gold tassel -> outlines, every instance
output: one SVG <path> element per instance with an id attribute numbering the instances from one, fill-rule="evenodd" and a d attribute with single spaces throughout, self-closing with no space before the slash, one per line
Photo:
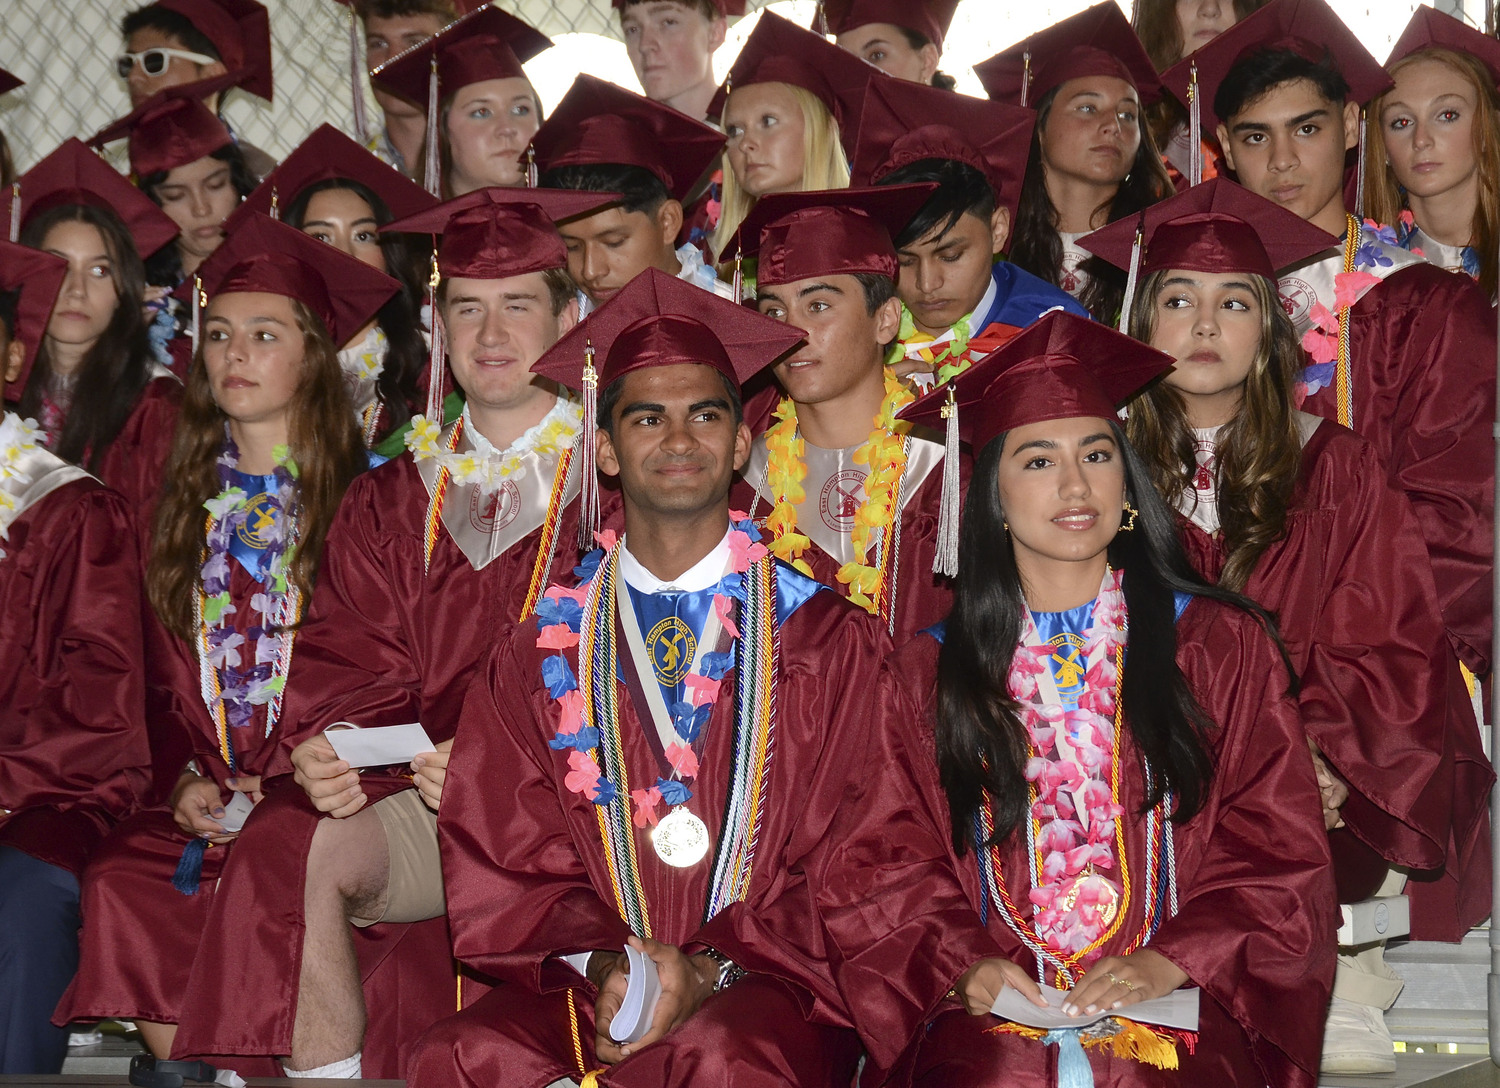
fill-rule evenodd
<path id="1" fill-rule="evenodd" d="M 1118 1019 L 1122 1029 L 1108 1040 L 1116 1057 L 1135 1061 L 1165 1070 L 1177 1070 L 1180 1064 L 1175 1039 L 1161 1035 L 1145 1026 L 1126 1019 Z"/>

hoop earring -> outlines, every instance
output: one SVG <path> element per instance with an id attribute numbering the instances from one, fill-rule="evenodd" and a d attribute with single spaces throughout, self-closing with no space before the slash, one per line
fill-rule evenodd
<path id="1" fill-rule="evenodd" d="M 1129 521 L 1121 525 L 1119 531 L 1124 532 L 1129 532 L 1135 529 L 1137 518 L 1139 511 L 1131 506 L 1127 499 L 1124 505 L 1123 512 L 1129 515 Z"/>

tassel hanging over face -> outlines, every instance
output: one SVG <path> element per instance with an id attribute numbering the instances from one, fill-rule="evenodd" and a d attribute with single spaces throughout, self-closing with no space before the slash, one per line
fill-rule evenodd
<path id="1" fill-rule="evenodd" d="M 431 195 L 440 197 L 441 191 L 438 114 L 439 105 L 438 101 L 439 85 L 437 59 L 435 51 L 431 63 L 428 92 L 425 147 L 424 186 Z"/>
<path id="2" fill-rule="evenodd" d="M 364 71 L 358 21 L 358 17 L 351 6 L 349 15 L 350 75 L 354 133 L 354 138 L 363 145 L 369 138 L 365 100 L 363 87 Z"/>
<path id="3" fill-rule="evenodd" d="M 595 367 L 595 350 L 589 340 L 586 344 L 586 361 L 582 377 L 583 417 L 579 439 L 581 459 L 581 478 L 578 543 L 580 551 L 587 552 L 594 548 L 594 536 L 598 528 L 599 508 L 597 457 L 596 443 L 598 426 L 598 374 Z"/>
<path id="4" fill-rule="evenodd" d="M 201 312 L 206 303 L 205 292 L 203 291 L 201 278 L 195 273 L 192 295 L 191 309 L 190 342 L 194 358 L 197 357 L 199 347 L 201 323 Z"/>
<path id="5" fill-rule="evenodd" d="M 1201 89 L 1199 85 L 1197 68 L 1195 61 L 1190 68 L 1190 79 L 1188 91 L 1189 119 L 1189 185 L 1196 186 L 1202 182 L 1203 162 L 1201 111 Z"/>
<path id="6" fill-rule="evenodd" d="M 441 281 L 436 253 L 433 254 L 429 282 L 428 302 L 432 316 L 431 345 L 429 364 L 429 386 L 427 394 L 426 417 L 431 421 L 442 424 L 443 386 L 445 351 L 444 325 L 439 312 L 438 291 Z"/>
<path id="7" fill-rule="evenodd" d="M 934 573 L 951 578 L 957 576 L 961 509 L 959 467 L 960 449 L 958 406 L 953 385 L 950 381 L 947 401 L 942 408 L 942 416 L 945 421 L 945 446 L 937 540 L 933 567 Z"/>
<path id="8" fill-rule="evenodd" d="M 1361 106 L 1358 133 L 1355 215 L 1362 222 L 1364 218 L 1366 170 L 1365 153 L 1367 134 L 1367 116 Z"/>
<path id="9" fill-rule="evenodd" d="M 1133 241 L 1122 307 L 1117 327 L 1120 332 L 1128 335 L 1131 314 L 1135 300 L 1139 277 L 1143 248 L 1144 213 L 1142 213 Z"/>

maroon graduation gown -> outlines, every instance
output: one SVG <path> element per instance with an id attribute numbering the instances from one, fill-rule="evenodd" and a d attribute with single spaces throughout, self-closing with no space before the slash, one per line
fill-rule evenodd
<path id="1" fill-rule="evenodd" d="M 77 874 L 108 829 L 136 808 L 146 791 L 150 759 L 145 732 L 141 645 L 141 588 L 130 512 L 124 500 L 90 478 L 67 483 L 34 502 L 10 523 L 0 562 L 0 811 L 0 843 Z"/>
<path id="2" fill-rule="evenodd" d="M 535 626 L 526 623 L 504 639 L 471 690 L 453 755 L 439 825 L 455 950 L 462 961 L 502 981 L 495 991 L 427 1035 L 408 1074 L 414 1088 L 484 1083 L 539 1088 L 562 1076 L 582 1077 L 570 1030 L 569 1001 L 579 1017 L 579 1051 L 584 1065 L 594 1070 L 592 1014 L 595 990 L 557 955 L 622 947 L 631 932 L 617 908 L 594 804 L 566 788 L 567 758 L 547 745 L 558 729 L 558 712 L 542 682 Z M 704 923 L 712 864 L 674 870 L 655 857 L 646 830 L 634 831 L 653 938 L 682 947 L 713 946 L 753 974 L 706 1003 L 682 1029 L 613 1067 L 601 1083 L 639 1085 L 734 1083 L 738 1087 L 848 1084 L 858 1054 L 847 1016 L 832 986 L 802 863 L 825 833 L 843 797 L 851 753 L 864 751 L 874 715 L 872 676 L 889 643 L 879 623 L 828 592 L 818 592 L 783 624 L 776 698 L 778 715 L 765 802 L 747 894 Z M 735 727 L 732 670 L 709 719 L 692 806 L 717 841 L 727 792 Z M 658 768 L 624 683 L 618 689 L 622 743 L 632 784 L 655 781 Z M 777 939 L 763 939 L 756 921 L 773 919 Z"/>
<path id="3" fill-rule="evenodd" d="M 1391 483 L 1371 443 L 1327 420 L 1318 427 L 1303 449 L 1301 472 L 1288 511 L 1285 535 L 1262 553 L 1245 593 L 1278 616 L 1280 631 L 1301 681 L 1299 703 L 1305 728 L 1352 791 L 1341 813 L 1351 830 L 1393 864 L 1416 870 L 1447 870 L 1442 879 L 1450 888 L 1428 911 L 1414 910 L 1413 932 L 1422 939 L 1455 940 L 1489 913 L 1488 795 L 1493 778 L 1466 693 L 1454 667 L 1420 529 L 1408 501 Z M 1218 581 L 1225 559 L 1223 544 L 1186 519 L 1179 519 L 1184 543 L 1195 566 L 1210 580 Z M 1419 880 L 1410 886 L 1416 899 L 1431 898 L 1432 884 Z"/>
<path id="4" fill-rule="evenodd" d="M 1488 300 L 1472 280 L 1424 263 L 1397 270 L 1360 298 L 1350 311 L 1350 354 L 1353 391 L 1353 429 L 1372 443 L 1389 470 L 1391 481 L 1410 498 L 1428 548 L 1449 639 L 1460 658 L 1476 676 L 1489 672 L 1491 656 L 1493 469 L 1491 425 L 1495 418 L 1496 323 Z M 1303 410 L 1337 421 L 1336 391 L 1332 383 L 1306 399 Z"/>
<path id="5" fill-rule="evenodd" d="M 221 867 L 235 843 L 207 848 L 196 893 L 190 896 L 178 892 L 171 882 L 189 838 L 177 828 L 167 801 L 170 789 L 189 760 L 221 786 L 222 801 L 231 797 L 224 781 L 232 775 L 219 749 L 214 723 L 201 697 L 198 658 L 192 646 L 166 630 L 152 612 L 147 619 L 146 664 L 146 714 L 152 749 L 156 804 L 119 823 L 96 850 L 82 879 L 82 930 L 79 971 L 53 1017 L 55 1023 L 116 1017 L 178 1023 L 189 972 L 207 921 Z M 239 775 L 265 775 L 279 740 L 276 730 L 265 736 L 265 707 L 256 707 L 250 725 L 232 730 Z M 264 587 L 231 557 L 230 593 L 239 632 L 244 634 L 251 615 L 250 598 Z M 253 655 L 253 643 L 247 643 L 241 653 Z"/>
<path id="6" fill-rule="evenodd" d="M 183 383 L 175 377 L 164 374 L 148 382 L 118 435 L 101 457 L 97 475 L 108 486 L 125 496 L 138 519 L 144 541 L 149 538 L 154 512 L 159 499 L 165 469 L 170 456 L 184 389 Z"/>
<path id="7" fill-rule="evenodd" d="M 903 504 L 900 515 L 900 551 L 896 566 L 897 581 L 894 614 L 888 621 L 888 630 L 897 646 L 946 617 L 952 602 L 952 581 L 933 572 L 942 495 L 942 466 L 940 462 Z M 841 563 L 812 540 L 802 557 L 811 569 L 813 577 L 846 597 L 849 588 L 837 579 Z M 756 489 L 761 481 L 738 478 L 731 492 L 731 508 L 749 513 L 754 508 L 755 520 L 762 530 L 772 504 L 763 496 L 756 503 Z M 966 492 L 973 460 L 966 450 L 960 454 L 960 495 Z"/>
<path id="8" fill-rule="evenodd" d="M 436 743 L 454 737 L 465 690 L 501 626 L 518 618 L 528 590 L 542 532 L 535 530 L 478 571 L 441 526 L 424 575 L 424 537 L 429 494 L 409 452 L 353 481 L 327 538 L 317 591 L 298 638 L 284 716 L 286 737 L 271 766 L 274 792 L 235 845 L 235 860 L 226 869 L 191 981 L 175 1046 L 179 1055 L 285 1055 L 290 1052 L 304 935 L 303 908 L 307 857 L 320 815 L 289 775 L 291 748 L 340 720 L 370 726 L 420 721 Z M 409 924 L 385 923 L 354 929 L 370 1019 L 362 1068 L 369 1076 L 401 1077 L 407 1048 L 434 1020 L 455 1010 L 455 973 L 445 918 Z M 566 506 L 554 539 L 553 581 L 577 563 L 577 502 Z M 412 786 L 407 776 L 370 771 L 361 784 L 371 803 Z"/>
<path id="9" fill-rule="evenodd" d="M 1315 781 L 1295 703 L 1286 693 L 1286 673 L 1271 642 L 1249 616 L 1199 598 L 1190 603 L 1177 625 L 1179 666 L 1203 709 L 1216 724 L 1214 776 L 1200 812 L 1174 830 L 1179 913 L 1164 923 L 1149 946 L 1177 964 L 1202 991 L 1198 1051 L 1174 1074 L 1088 1050 L 1097 1085 L 1231 1085 L 1312 1088 L 1319 1059 L 1323 1021 L 1334 969 L 1334 897 Z M 868 1083 L 881 1083 L 882 1070 L 898 1085 L 1055 1085 L 1057 1049 L 1019 1036 L 991 1034 L 993 1017 L 970 1017 L 956 1000 L 942 996 L 975 961 L 996 955 L 1010 958 L 1035 978 L 1035 961 L 992 907 L 985 927 L 977 916 L 985 897 L 972 847 L 954 857 L 946 797 L 939 783 L 931 729 L 939 644 L 922 636 L 888 659 L 880 681 L 882 723 L 857 788 L 847 799 L 814 873 L 833 971 L 869 1054 Z M 1026 905 L 1029 874 L 1024 836 L 1014 835 L 1004 847 L 1003 870 L 1013 902 Z M 1126 743 L 1121 805 L 1134 814 L 1142 807 L 1143 785 L 1134 744 Z M 1119 954 L 1140 928 L 1141 904 L 1137 893 L 1105 954 Z M 1127 838 L 1127 860 L 1134 880 L 1145 881 L 1143 820 Z"/>

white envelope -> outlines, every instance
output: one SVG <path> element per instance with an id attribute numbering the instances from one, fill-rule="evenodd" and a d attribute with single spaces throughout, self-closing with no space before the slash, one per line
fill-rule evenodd
<path id="1" fill-rule="evenodd" d="M 242 792 L 235 791 L 231 799 L 225 806 L 225 815 L 217 821 L 228 832 L 236 833 L 242 830 L 245 821 L 253 809 L 253 804 L 248 796 Z"/>
<path id="2" fill-rule="evenodd" d="M 1046 1010 L 1033 1004 L 1009 985 L 1002 988 L 991 1009 L 993 1014 L 1011 1022 L 1044 1030 L 1087 1027 L 1110 1016 L 1117 1015 L 1140 1023 L 1153 1024 L 1185 1031 L 1198 1031 L 1199 1007 L 1199 990 L 1195 988 L 1181 988 L 1161 998 L 1143 1001 L 1119 1010 L 1105 1010 L 1094 1013 L 1070 1016 L 1060 1011 L 1068 993 L 1051 987 L 1041 986 L 1042 994 L 1048 1004 Z"/>
<path id="3" fill-rule="evenodd" d="M 650 1029 L 661 992 L 659 973 L 655 962 L 648 956 L 627 945 L 625 951 L 628 957 L 629 969 L 628 987 L 621 1006 L 610 1024 L 610 1036 L 616 1043 L 633 1043 L 639 1041 Z"/>
<path id="4" fill-rule="evenodd" d="M 420 723 L 414 723 L 382 727 L 362 728 L 347 722 L 339 722 L 324 732 L 338 756 L 349 764 L 352 769 L 408 763 L 418 754 L 435 751 L 435 746 Z"/>

